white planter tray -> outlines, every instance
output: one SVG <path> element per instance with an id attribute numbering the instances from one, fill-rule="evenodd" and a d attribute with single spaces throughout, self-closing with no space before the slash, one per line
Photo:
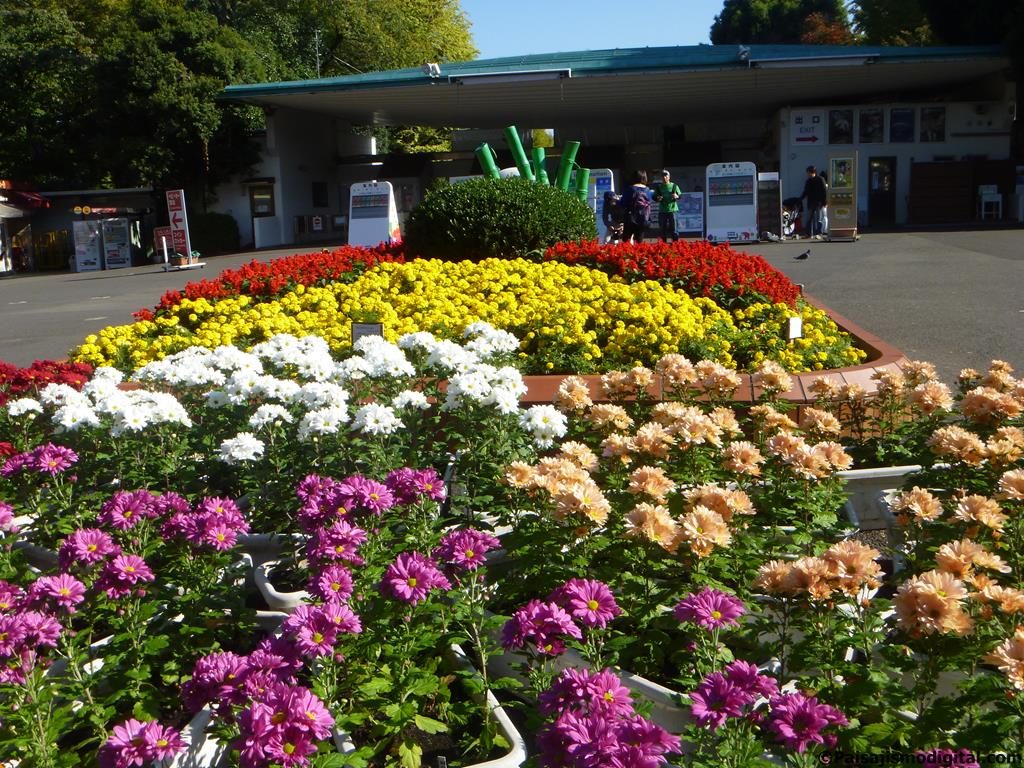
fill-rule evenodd
<path id="1" fill-rule="evenodd" d="M 304 590 L 289 592 L 277 590 L 271 582 L 268 576 L 269 571 L 280 561 L 269 560 L 255 566 L 253 570 L 253 580 L 262 597 L 266 602 L 271 611 L 281 611 L 289 614 L 295 611 L 297 607 L 310 601 L 310 594 Z"/>

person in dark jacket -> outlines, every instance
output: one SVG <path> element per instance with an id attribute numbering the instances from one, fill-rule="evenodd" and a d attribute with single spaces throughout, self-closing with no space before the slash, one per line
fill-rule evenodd
<path id="1" fill-rule="evenodd" d="M 824 209 L 827 203 L 827 187 L 823 178 L 817 174 L 817 169 L 813 165 L 806 168 L 807 177 L 800 201 L 806 200 L 806 209 L 809 213 L 809 229 L 811 237 L 819 240 L 823 234 L 822 230 Z"/>
<path id="2" fill-rule="evenodd" d="M 625 213 L 624 228 L 622 238 L 624 242 L 642 242 L 650 211 L 650 190 L 647 184 L 648 177 L 646 171 L 641 170 L 634 173 L 632 185 L 624 190 L 620 203 Z M 639 205 L 636 201 L 641 197 L 646 201 L 646 205 Z"/>

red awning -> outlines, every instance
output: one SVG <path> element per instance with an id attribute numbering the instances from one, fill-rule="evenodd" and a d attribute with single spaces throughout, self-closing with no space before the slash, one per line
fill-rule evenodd
<path id="1" fill-rule="evenodd" d="M 25 210 L 37 210 L 51 207 L 52 204 L 50 200 L 36 193 L 24 191 L 7 189 L 0 189 L 0 203 L 13 207 Z"/>

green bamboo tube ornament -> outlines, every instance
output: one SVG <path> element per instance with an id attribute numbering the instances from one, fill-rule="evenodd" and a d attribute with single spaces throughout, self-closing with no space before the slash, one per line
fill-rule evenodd
<path id="1" fill-rule="evenodd" d="M 505 138 L 521 177 L 529 181 L 536 181 L 515 126 L 507 126 L 504 130 Z"/>
<path id="2" fill-rule="evenodd" d="M 587 202 L 590 174 L 590 168 L 577 167 L 576 174 L 576 194 L 580 201 L 585 203 Z"/>
<path id="3" fill-rule="evenodd" d="M 475 151 L 476 156 L 486 177 L 496 180 L 500 178 L 500 172 L 496 164 L 496 152 L 485 142 L 478 146 Z"/>
<path id="4" fill-rule="evenodd" d="M 575 158 L 580 146 L 580 142 L 576 141 L 568 141 L 564 148 L 556 178 L 556 182 L 555 186 L 564 191 L 568 191 L 571 175 L 575 162 Z"/>
<path id="5" fill-rule="evenodd" d="M 537 181 L 548 186 L 550 183 L 546 168 L 545 147 L 534 147 L 532 150 L 532 162 Z"/>

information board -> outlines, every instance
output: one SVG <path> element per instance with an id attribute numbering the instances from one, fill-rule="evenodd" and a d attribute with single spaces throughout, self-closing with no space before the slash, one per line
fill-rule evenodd
<path id="1" fill-rule="evenodd" d="M 757 175 L 756 166 L 751 162 L 736 162 L 732 163 L 715 163 L 706 167 L 706 193 L 707 205 L 705 238 L 712 242 L 756 242 L 758 221 L 756 191 Z"/>
<path id="2" fill-rule="evenodd" d="M 677 201 L 678 209 L 676 216 L 676 231 L 681 233 L 694 232 L 702 233 L 704 229 L 704 192 L 683 192 Z"/>
<path id="3" fill-rule="evenodd" d="M 104 268 L 109 269 L 125 268 L 131 266 L 131 248 L 129 226 L 129 221 L 125 218 L 102 219 L 101 225 L 103 244 Z"/>
<path id="4" fill-rule="evenodd" d="M 96 220 L 73 221 L 74 255 L 74 272 L 95 271 L 101 269 L 102 238 L 100 228 L 100 222 Z"/>
<path id="5" fill-rule="evenodd" d="M 168 215 L 172 232 L 173 250 L 184 256 L 191 256 L 191 246 L 188 228 L 187 214 L 184 190 L 177 190 L 167 190 L 166 196 Z"/>
<path id="6" fill-rule="evenodd" d="M 828 186 L 828 210 L 829 238 L 834 239 L 852 239 L 857 237 L 857 153 L 829 156 Z"/>
<path id="7" fill-rule="evenodd" d="M 607 228 L 603 221 L 604 207 L 604 197 L 606 192 L 614 192 L 614 177 L 611 169 L 602 168 L 598 169 L 591 169 L 588 185 L 587 203 L 595 213 L 598 236 L 598 241 L 602 243 L 606 241 L 607 233 Z"/>
<path id="8" fill-rule="evenodd" d="M 384 181 L 371 181 L 352 184 L 350 191 L 349 234 L 349 245 L 375 246 L 383 242 L 387 243 L 398 242 L 401 238 L 398 215 L 392 183 Z"/>

